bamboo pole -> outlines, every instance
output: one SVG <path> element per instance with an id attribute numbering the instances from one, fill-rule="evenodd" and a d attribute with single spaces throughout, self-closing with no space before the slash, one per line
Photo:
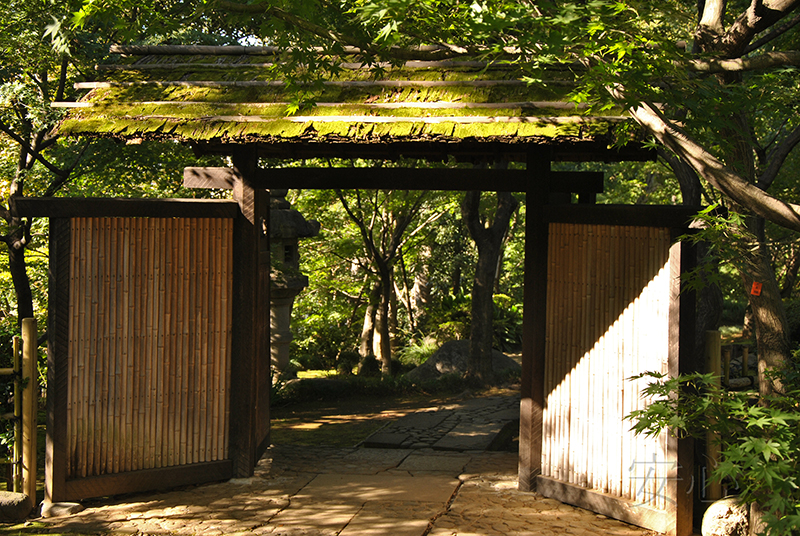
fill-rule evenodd
<path id="1" fill-rule="evenodd" d="M 109 435 L 113 429 L 113 423 L 109 418 L 110 375 L 113 371 L 113 363 L 110 359 L 109 342 L 110 330 L 109 321 L 112 305 L 110 295 L 110 278 L 112 263 L 109 255 L 111 247 L 111 236 L 109 230 L 112 218 L 103 218 L 99 230 L 99 257 L 101 270 L 99 274 L 100 295 L 98 299 L 98 328 L 99 342 L 97 368 L 96 373 L 100 380 L 101 390 L 101 396 L 97 403 L 100 440 L 100 447 L 97 474 L 103 474 L 110 471 L 108 465 L 113 457 L 109 455 Z"/>
<path id="2" fill-rule="evenodd" d="M 721 352 L 721 343 L 719 331 L 714 330 L 710 330 L 705 333 L 707 369 L 715 377 L 714 382 L 717 387 L 720 387 L 720 378 L 722 373 Z M 708 432 L 706 438 L 706 465 L 708 469 L 707 474 L 710 474 L 710 469 L 717 466 L 719 462 L 720 447 L 719 443 L 720 439 L 719 435 L 712 432 Z M 722 487 L 721 482 L 713 482 L 709 481 L 707 485 L 707 499 L 716 500 L 722 498 Z"/>
<path id="3" fill-rule="evenodd" d="M 182 305 L 181 340 L 182 356 L 184 367 L 182 384 L 183 410 L 181 417 L 181 449 L 183 456 L 180 464 L 192 463 L 191 448 L 192 444 L 191 413 L 194 409 L 190 391 L 193 371 L 191 365 L 191 353 L 189 332 L 190 306 L 190 297 L 191 293 L 190 280 L 191 261 L 189 244 L 186 234 L 187 225 L 185 221 L 181 234 L 181 250 L 184 266 L 181 288 Z"/>
<path id="4" fill-rule="evenodd" d="M 13 341 L 13 367 L 12 371 L 15 376 L 14 383 L 14 415 L 15 419 L 14 426 L 13 469 L 13 491 L 16 493 L 21 493 L 23 489 L 22 483 L 23 479 L 22 471 L 23 437 L 22 420 L 23 414 L 22 391 L 22 339 L 18 336 L 14 336 Z"/>
<path id="5" fill-rule="evenodd" d="M 561 365 L 561 358 L 566 351 L 563 333 L 567 329 L 569 300 L 569 282 L 567 270 L 567 255 L 570 247 L 569 238 L 565 230 L 566 225 L 559 225 L 560 248 L 553 268 L 554 274 L 554 279 L 558 281 L 557 315 L 554 320 L 555 338 L 549 356 L 550 365 L 553 375 L 553 389 L 550 400 L 553 410 L 553 431 L 551 453 L 551 464 L 553 468 L 553 477 L 560 479 L 563 465 L 563 454 L 561 448 L 562 419 L 565 409 L 561 402 L 561 392 L 564 387 L 564 371 Z"/>
<path id="6" fill-rule="evenodd" d="M 227 277 L 225 286 L 226 320 L 225 327 L 226 331 L 225 338 L 225 377 L 224 390 L 221 397 L 224 402 L 223 450 L 222 459 L 227 459 L 229 450 L 230 426 L 230 392 L 232 353 L 231 347 L 232 335 L 233 301 L 231 297 L 233 292 L 233 238 L 234 220 L 227 220 L 227 226 L 225 246 L 227 252 L 225 256 Z"/>
<path id="7" fill-rule="evenodd" d="M 147 277 L 146 266 L 146 252 L 143 246 L 143 219 L 136 218 L 131 221 L 135 235 L 134 248 L 132 252 L 135 267 L 133 271 L 135 304 L 134 311 L 134 330 L 135 343 L 134 350 L 136 385 L 136 406 L 137 410 L 135 426 L 138 440 L 136 445 L 134 470 L 148 468 L 146 460 L 146 446 L 151 440 L 146 424 L 146 416 L 149 410 L 147 397 L 148 379 L 146 348 L 146 342 L 144 338 L 144 328 L 146 324 L 146 311 L 145 286 L 143 280 Z"/>
<path id="8" fill-rule="evenodd" d="M 122 351 L 123 359 L 122 373 L 125 398 L 124 402 L 125 424 L 125 441 L 123 445 L 124 453 L 120 468 L 121 471 L 133 471 L 134 457 L 134 446 L 138 440 L 134 426 L 136 413 L 135 398 L 136 376 L 137 372 L 134 367 L 134 299 L 132 290 L 133 278 L 133 271 L 132 266 L 133 260 L 132 248 L 134 240 L 131 228 L 131 220 L 127 218 L 123 220 L 123 257 L 122 261 L 123 271 L 122 281 L 123 289 L 122 319 L 123 331 L 123 347 Z"/>
<path id="9" fill-rule="evenodd" d="M 213 439 L 211 422 L 213 401 L 211 398 L 214 390 L 210 388 L 211 378 L 211 368 L 210 364 L 213 332 L 214 324 L 210 314 L 213 309 L 211 302 L 212 297 L 213 281 L 210 276 L 210 268 L 212 255 L 209 246 L 213 244 L 209 219 L 205 218 L 198 221 L 202 223 L 202 232 L 199 237 L 198 244 L 202 249 L 203 268 L 200 283 L 202 291 L 202 313 L 200 317 L 201 321 L 202 369 L 202 412 L 201 421 L 202 425 L 201 436 L 202 443 L 200 457 L 201 461 L 210 461 L 209 455 L 212 449 L 210 443 Z"/>
<path id="10" fill-rule="evenodd" d="M 749 348 L 745 346 L 742 349 L 742 376 L 745 377 L 750 376 L 749 365 Z"/>
<path id="11" fill-rule="evenodd" d="M 22 390 L 22 455 L 23 459 L 22 472 L 22 490 L 35 503 L 37 472 L 37 433 L 38 381 L 37 356 L 38 342 L 37 323 L 35 318 L 24 318 L 22 322 L 22 376 L 27 381 Z"/>
<path id="12" fill-rule="evenodd" d="M 166 272 L 167 276 L 165 289 L 167 293 L 167 306 L 165 312 L 165 324 L 167 332 L 165 342 L 165 355 L 169 356 L 168 379 L 168 388 L 169 394 L 167 406 L 168 448 L 166 462 L 168 466 L 177 465 L 177 450 L 179 443 L 179 432 L 177 418 L 177 405 L 179 396 L 178 365 L 177 346 L 175 342 L 175 336 L 177 325 L 177 287 L 176 282 L 179 272 L 179 265 L 175 253 L 176 236 L 178 232 L 176 220 L 170 220 L 169 229 L 164 246 L 168 259 Z"/>
<path id="13" fill-rule="evenodd" d="M 596 324 L 604 330 L 598 341 L 597 348 L 597 353 L 594 365 L 594 398 L 595 414 L 593 434 L 597 437 L 593 458 L 596 465 L 593 472 L 591 488 L 607 494 L 607 451 L 606 414 L 608 393 L 607 388 L 608 353 L 606 347 L 610 328 L 606 317 L 608 289 L 607 285 L 608 263 L 607 226 L 598 226 L 597 248 L 598 258 L 596 270 L 597 276 L 597 293 L 595 319 Z"/>
<path id="14" fill-rule="evenodd" d="M 216 252 L 214 270 L 214 297 L 215 305 L 214 314 L 215 322 L 214 337 L 212 346 L 214 350 L 213 369 L 214 387 L 214 397 L 212 434 L 214 438 L 213 449 L 211 455 L 213 461 L 220 460 L 222 434 L 220 427 L 220 417 L 222 410 L 222 402 L 221 397 L 224 390 L 219 387 L 224 378 L 222 374 L 223 364 L 226 358 L 223 348 L 223 335 L 227 320 L 224 314 L 223 289 L 225 257 L 226 253 L 222 248 L 224 230 L 227 220 L 215 220 L 216 226 L 214 251 Z"/>
<path id="15" fill-rule="evenodd" d="M 722 353 L 723 377 L 723 381 L 726 386 L 730 384 L 730 371 L 731 351 L 729 347 L 726 347 Z"/>
<path id="16" fill-rule="evenodd" d="M 123 382 L 124 373 L 123 360 L 123 326 L 122 319 L 124 315 L 123 286 L 122 281 L 124 244 L 122 240 L 123 220 L 119 218 L 114 219 L 112 240 L 114 264 L 113 279 L 113 288 L 114 304 L 112 308 L 113 320 L 113 350 L 110 354 L 113 360 L 114 378 L 113 388 L 114 398 L 114 405 L 113 414 L 114 428 L 111 472 L 115 474 L 120 472 L 120 466 L 123 456 L 126 439 L 124 435 L 124 418 L 123 403 L 125 395 L 125 390 Z"/>
<path id="17" fill-rule="evenodd" d="M 551 394 L 554 388 L 552 364 L 551 359 L 553 345 L 555 344 L 555 329 L 556 321 L 554 305 L 558 291 L 558 283 L 555 270 L 556 258 L 560 241 L 560 237 L 554 234 L 553 224 L 550 224 L 550 238 L 548 246 L 547 280 L 548 288 L 546 307 L 546 318 L 545 375 L 544 382 L 545 402 L 543 410 L 542 449 L 542 457 L 541 464 L 543 476 L 552 476 L 551 458 L 552 436 L 554 432 L 553 421 L 553 408 L 550 402 Z"/>
<path id="18" fill-rule="evenodd" d="M 629 243 L 630 227 L 622 227 L 621 232 L 621 244 L 622 260 L 620 268 L 622 274 L 621 279 L 621 293 L 623 298 L 620 303 L 623 313 L 622 326 L 622 364 L 620 376 L 618 380 L 623 394 L 622 409 L 619 418 L 630 412 L 631 394 L 630 387 L 626 381 L 631 365 L 631 337 L 630 320 L 631 312 L 628 300 L 628 286 L 631 277 L 630 270 L 631 263 Z M 620 422 L 620 433 L 622 438 L 623 488 L 623 498 L 632 499 L 631 484 L 635 476 L 636 467 L 633 458 L 635 454 L 631 452 L 631 446 L 630 439 L 625 432 L 624 426 Z"/>

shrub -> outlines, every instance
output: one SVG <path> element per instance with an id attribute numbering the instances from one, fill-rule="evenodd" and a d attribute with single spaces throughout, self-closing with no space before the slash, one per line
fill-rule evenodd
<path id="1" fill-rule="evenodd" d="M 800 459 L 797 455 L 800 450 L 800 372 L 795 355 L 795 363 L 777 375 L 787 390 L 784 394 L 769 396 L 758 401 L 748 392 L 729 392 L 717 386 L 711 374 L 689 374 L 670 379 L 658 373 L 646 373 L 638 377 L 648 376 L 655 379 L 645 390 L 645 395 L 657 397 L 647 409 L 632 412 L 628 417 L 635 422 L 633 429 L 638 433 L 656 435 L 669 427 L 676 433 L 701 439 L 706 437 L 707 430 L 716 433 L 720 441 L 721 461 L 711 472 L 712 479 L 719 481 L 729 479 L 737 484 L 741 498 L 746 502 L 759 504 L 765 512 L 764 519 L 769 536 L 796 534 L 796 527 L 800 526 Z"/>
<path id="2" fill-rule="evenodd" d="M 417 366 L 423 363 L 434 354 L 439 347 L 435 339 L 425 337 L 422 341 L 416 342 L 411 342 L 406 346 L 399 349 L 396 353 L 398 359 L 401 364 L 405 366 Z"/>

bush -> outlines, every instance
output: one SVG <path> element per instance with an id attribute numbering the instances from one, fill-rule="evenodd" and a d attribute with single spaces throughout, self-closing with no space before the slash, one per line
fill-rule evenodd
<path id="1" fill-rule="evenodd" d="M 711 470 L 711 478 L 716 481 L 730 480 L 738 485 L 740 496 L 746 503 L 758 503 L 765 511 L 764 520 L 769 536 L 796 535 L 796 527 L 800 526 L 800 459 L 797 455 L 800 450 L 800 367 L 796 364 L 799 356 L 795 354 L 795 363 L 787 370 L 776 374 L 786 388 L 786 393 L 755 400 L 750 393 L 726 391 L 717 386 L 711 374 L 689 374 L 670 379 L 656 373 L 647 373 L 638 377 L 648 376 L 655 379 L 645 390 L 645 395 L 657 397 L 647 409 L 632 412 L 627 418 L 635 421 L 633 428 L 637 433 L 656 435 L 669 428 L 681 435 L 704 439 L 708 430 L 716 433 L 720 440 L 721 462 Z"/>
<path id="2" fill-rule="evenodd" d="M 396 353 L 398 360 L 402 365 L 415 367 L 420 365 L 433 355 L 439 347 L 435 339 L 425 337 L 421 342 L 411 342 L 406 346 L 399 349 Z"/>
<path id="3" fill-rule="evenodd" d="M 493 296 L 494 305 L 493 310 L 493 343 L 494 347 L 504 352 L 515 351 L 521 347 L 522 341 L 522 309 L 521 305 L 516 304 L 512 298 L 506 295 L 501 294 L 497 294 Z"/>

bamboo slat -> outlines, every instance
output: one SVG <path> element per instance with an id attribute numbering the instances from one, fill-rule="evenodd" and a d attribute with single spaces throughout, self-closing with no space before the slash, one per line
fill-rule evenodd
<path id="1" fill-rule="evenodd" d="M 650 439 L 633 435 L 623 417 L 631 411 L 644 408 L 648 402 L 640 397 L 645 381 L 630 382 L 626 379 L 645 370 L 667 370 L 669 294 L 669 234 L 667 229 L 551 224 L 548 269 L 548 293 L 544 384 L 547 392 L 543 422 L 542 471 L 546 476 L 613 495 L 643 502 L 657 508 L 667 508 L 663 484 L 667 474 L 666 437 Z"/>
<path id="2" fill-rule="evenodd" d="M 74 218 L 71 223 L 70 304 L 67 422 L 67 465 L 68 479 L 225 459 L 228 451 L 231 329 L 232 307 L 232 220 L 200 219 Z"/>

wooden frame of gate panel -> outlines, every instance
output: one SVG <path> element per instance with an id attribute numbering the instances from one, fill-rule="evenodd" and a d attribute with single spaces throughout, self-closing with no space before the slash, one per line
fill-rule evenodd
<path id="1" fill-rule="evenodd" d="M 677 460 L 677 465 L 666 480 L 666 494 L 676 500 L 664 510 L 656 510 L 560 480 L 541 476 L 544 407 L 547 394 L 545 387 L 545 364 L 548 282 L 548 251 L 549 225 L 554 222 L 668 228 L 673 241 L 687 230 L 687 224 L 697 209 L 682 207 L 590 206 L 570 205 L 548 206 L 531 202 L 528 211 L 528 227 L 526 261 L 525 336 L 524 341 L 520 443 L 520 487 L 523 491 L 536 489 L 548 496 L 629 522 L 678 536 L 692 533 L 692 500 L 691 489 L 693 468 L 692 447 L 689 440 L 668 439 L 670 456 Z M 670 249 L 670 293 L 668 362 L 670 375 L 693 370 L 694 293 L 682 290 L 681 275 L 695 266 L 694 248 L 686 242 L 674 243 Z M 547 198 L 539 193 L 534 199 Z"/>
<path id="2" fill-rule="evenodd" d="M 46 454 L 46 499 L 52 501 L 76 500 L 88 497 L 141 491 L 250 475 L 258 458 L 269 441 L 269 324 L 260 322 L 269 312 L 269 265 L 263 254 L 269 251 L 268 234 L 264 232 L 263 223 L 268 220 L 268 194 L 245 187 L 239 191 L 239 198 L 246 202 L 173 200 L 25 199 L 17 207 L 26 216 L 50 216 L 50 287 L 48 374 L 48 432 Z M 73 479 L 66 479 L 66 430 L 68 375 L 66 359 L 69 339 L 70 263 L 70 230 L 72 217 L 227 218 L 233 220 L 233 293 L 231 365 L 231 385 L 228 402 L 230 409 L 227 460 L 139 470 Z"/>

